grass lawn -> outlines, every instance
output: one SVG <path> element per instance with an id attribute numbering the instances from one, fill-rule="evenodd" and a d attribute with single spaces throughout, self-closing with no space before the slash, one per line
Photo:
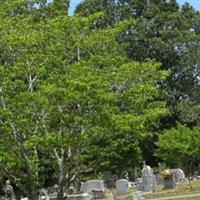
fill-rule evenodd
<path id="1" fill-rule="evenodd" d="M 178 200 L 200 200 L 200 196 L 198 197 L 191 197 L 187 198 L 175 199 Z"/>
<path id="2" fill-rule="evenodd" d="M 150 193 L 146 195 L 144 195 L 145 199 L 146 200 L 150 200 L 158 198 L 167 197 L 171 197 L 187 195 L 198 194 L 200 193 L 200 180 L 194 180 L 196 181 L 191 181 L 192 188 L 188 183 L 180 184 L 178 184 L 174 189 L 164 190 L 160 187 L 157 187 L 155 192 L 154 193 Z M 123 197 L 118 197 L 115 199 L 120 200 L 133 200 L 132 193 L 137 190 L 136 189 L 132 189 L 134 190 L 129 191 L 129 195 L 127 195 Z M 194 197 L 180 198 L 176 199 L 176 197 L 174 200 L 200 200 L 200 196 L 196 196 Z M 116 191 L 114 189 L 112 192 L 116 193 Z M 170 199 L 172 200 L 174 199 Z"/>
<path id="3" fill-rule="evenodd" d="M 191 182 L 192 187 L 187 183 L 182 184 L 178 184 L 174 189 L 164 190 L 160 187 L 157 187 L 155 193 L 149 194 L 145 196 L 145 199 L 150 199 L 166 197 L 175 196 L 183 195 L 187 195 L 191 194 L 200 193 L 200 180 L 196 180 Z M 200 200 L 200 197 L 194 197 L 196 198 L 192 198 L 182 199 L 185 200 Z M 181 198 L 180 200 L 182 200 Z"/>

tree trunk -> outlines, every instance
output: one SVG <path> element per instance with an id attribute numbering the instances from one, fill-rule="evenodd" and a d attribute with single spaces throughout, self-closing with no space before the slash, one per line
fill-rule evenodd
<path id="1" fill-rule="evenodd" d="M 38 191 L 37 190 L 34 186 L 30 186 L 29 199 L 34 200 L 38 200 Z"/>
<path id="2" fill-rule="evenodd" d="M 58 169 L 59 173 L 58 175 L 59 181 L 58 179 L 59 191 L 57 197 L 59 200 L 63 200 L 64 198 L 64 187 L 66 176 L 65 178 L 64 162 L 64 154 L 65 152 L 62 148 L 61 151 L 61 155 L 59 156 L 58 152 L 55 148 L 54 151 L 54 153 L 57 159 Z"/>
<path id="3" fill-rule="evenodd" d="M 27 176 L 28 174 L 28 185 L 29 183 L 28 189 L 29 195 L 28 195 L 31 200 L 38 200 L 38 191 L 35 185 L 35 184 L 32 173 L 29 167 L 27 167 L 28 171 Z"/>
<path id="4" fill-rule="evenodd" d="M 63 185 L 60 185 L 60 187 L 57 197 L 58 200 L 64 200 L 64 192 Z"/>

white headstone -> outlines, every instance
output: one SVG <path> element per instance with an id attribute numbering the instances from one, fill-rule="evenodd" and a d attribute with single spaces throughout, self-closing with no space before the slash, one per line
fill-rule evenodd
<path id="1" fill-rule="evenodd" d="M 184 170 L 179 169 L 175 169 L 173 174 L 174 180 L 176 183 L 183 182 L 185 179 L 185 175 L 183 171 Z"/>
<path id="2" fill-rule="evenodd" d="M 128 191 L 128 180 L 124 179 L 120 179 L 116 181 L 116 185 L 117 193 L 119 196 L 127 195 Z"/>

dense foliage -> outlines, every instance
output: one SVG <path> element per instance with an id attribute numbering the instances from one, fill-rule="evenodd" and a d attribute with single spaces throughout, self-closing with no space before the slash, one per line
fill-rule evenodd
<path id="1" fill-rule="evenodd" d="M 159 155 L 165 162 L 168 166 L 180 166 L 184 168 L 185 166 L 192 167 L 194 167 L 190 165 L 194 164 L 198 165 L 200 158 L 199 153 L 200 155 L 200 149 L 199 145 L 200 137 L 200 132 L 199 127 L 195 127 L 192 129 L 190 129 L 182 125 L 178 125 L 177 127 L 170 130 L 167 130 L 164 134 L 160 136 L 158 153 Z M 191 169 L 186 169 L 189 170 Z"/>
<path id="2" fill-rule="evenodd" d="M 105 14 L 93 28 L 111 26 L 118 22 L 133 19 L 135 20 L 135 24 L 131 25 L 127 29 L 118 39 L 119 42 L 126 42 L 126 52 L 129 59 L 137 61 L 144 62 L 147 58 L 154 59 L 162 64 L 162 69 L 170 70 L 170 75 L 166 81 L 160 83 L 162 90 L 166 92 L 164 97 L 171 114 L 161 119 L 159 126 L 155 127 L 154 131 L 160 133 L 164 130 L 174 130 L 179 123 L 189 128 L 193 131 L 193 127 L 198 127 L 200 122 L 199 113 L 199 89 L 200 59 L 199 61 L 200 41 L 200 31 L 199 27 L 200 21 L 200 12 L 196 10 L 186 2 L 181 8 L 175 0 L 151 0 L 147 1 L 139 0 L 121 0 L 117 1 L 109 0 L 86 0 L 77 6 L 76 12 L 84 16 L 89 16 L 93 13 L 101 11 Z M 153 137 L 147 139 L 142 142 L 142 146 L 144 157 L 149 163 L 154 164 L 161 155 L 157 155 L 157 157 L 152 157 L 155 151 L 155 141 L 159 140 L 154 134 Z M 173 167 L 177 166 L 177 162 L 172 159 L 170 165 Z M 185 165 L 183 159 L 180 165 Z M 167 150 L 170 152 L 170 148 Z"/>
<path id="3" fill-rule="evenodd" d="M 2 177 L 11 179 L 20 190 L 34 200 L 38 198 L 38 192 L 40 188 L 57 183 L 61 189 L 57 197 L 62 200 L 64 189 L 77 180 L 88 168 L 97 173 L 103 170 L 109 170 L 119 174 L 124 170 L 132 170 L 142 162 L 142 153 L 141 144 L 147 137 L 154 135 L 152 131 L 159 122 L 160 118 L 169 114 L 165 101 L 161 99 L 162 93 L 159 83 L 163 82 L 170 73 L 160 69 L 161 64 L 150 59 L 143 62 L 129 61 L 125 50 L 127 43 L 118 41 L 121 34 L 129 27 L 135 25 L 135 21 L 130 20 L 114 24 L 116 25 L 95 29 L 91 28 L 103 17 L 101 13 L 88 16 L 67 16 L 66 9 L 69 1 L 60 1 L 56 0 L 49 4 L 40 0 L 36 6 L 34 1 L 19 0 L 11 1 L 1 2 L 0 13 L 0 51 L 1 55 L 0 76 L 1 83 L 0 88 L 0 167 Z"/>
<path id="4" fill-rule="evenodd" d="M 158 160 L 164 161 L 169 167 L 184 167 L 190 164 L 196 164 L 200 161 L 199 146 L 199 71 L 200 13 L 187 4 L 180 8 L 175 0 L 151 0 L 147 1 L 129 0 L 86 0 L 78 6 L 74 16 L 68 16 L 67 12 L 69 4 L 69 0 L 55 0 L 50 3 L 42 0 L 8 0 L 0 3 L 0 166 L 1 178 L 8 178 L 25 194 L 31 199 L 38 199 L 38 190 L 56 183 L 61 189 L 58 198 L 63 199 L 63 190 L 81 179 L 83 175 L 89 171 L 96 177 L 100 172 L 108 170 L 118 175 L 126 170 L 133 176 L 135 168 L 141 165 L 144 159 L 151 165 L 157 165 Z"/>

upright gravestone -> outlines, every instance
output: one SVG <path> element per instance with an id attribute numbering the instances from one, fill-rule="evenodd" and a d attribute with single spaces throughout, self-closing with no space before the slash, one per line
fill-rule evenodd
<path id="1" fill-rule="evenodd" d="M 142 178 L 137 178 L 136 181 L 137 189 L 140 191 L 144 190 L 143 189 L 143 182 Z"/>
<path id="2" fill-rule="evenodd" d="M 48 192 L 49 200 L 57 200 L 57 197 L 60 189 L 58 185 L 54 185 L 53 187 L 49 187 L 48 190 Z"/>
<path id="3" fill-rule="evenodd" d="M 175 187 L 175 183 L 173 175 L 173 170 L 167 169 L 168 170 L 164 170 L 162 173 L 163 177 L 163 183 L 164 189 L 173 189 Z"/>
<path id="4" fill-rule="evenodd" d="M 120 179 L 116 181 L 116 185 L 117 193 L 119 196 L 127 195 L 128 191 L 128 180 L 124 179 Z"/>
<path id="5" fill-rule="evenodd" d="M 144 166 L 142 170 L 142 183 L 140 184 L 143 184 L 139 186 L 140 190 L 143 192 L 153 192 L 155 190 L 156 184 L 156 178 L 154 174 L 153 175 L 153 171 L 150 166 L 147 166 L 144 162 Z"/>
<path id="6" fill-rule="evenodd" d="M 83 182 L 81 184 L 81 192 L 84 192 L 92 195 L 93 197 L 93 198 L 97 199 L 98 198 L 103 198 L 104 196 L 105 189 L 104 184 L 105 183 L 101 180 L 89 180 L 91 181 Z"/>
<path id="7" fill-rule="evenodd" d="M 3 189 L 5 193 L 5 198 L 8 200 L 15 200 L 16 199 L 14 191 L 12 185 L 10 184 L 10 180 L 8 180 L 7 179 L 6 184 Z"/>
<path id="8" fill-rule="evenodd" d="M 178 183 L 186 181 L 185 180 L 185 175 L 182 169 L 175 169 L 173 172 L 173 177 L 175 182 Z"/>

